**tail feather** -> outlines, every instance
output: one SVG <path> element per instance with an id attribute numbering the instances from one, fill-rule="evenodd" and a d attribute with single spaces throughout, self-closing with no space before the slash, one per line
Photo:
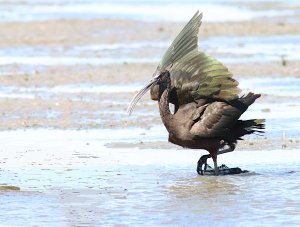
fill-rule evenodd
<path id="1" fill-rule="evenodd" d="M 249 120 L 238 120 L 235 125 L 231 130 L 231 132 L 227 134 L 226 138 L 224 138 L 226 142 L 226 144 L 228 144 L 232 150 L 234 150 L 237 143 L 237 140 L 243 140 L 242 138 L 243 136 L 255 133 L 256 134 L 261 135 L 264 133 L 265 125 L 265 119 L 253 119 Z"/>
<path id="2" fill-rule="evenodd" d="M 261 96 L 261 94 L 255 94 L 251 92 L 250 92 L 245 96 L 243 96 L 240 98 L 239 99 L 242 103 L 248 106 L 249 106 L 255 102 L 255 100 Z"/>
<path id="3" fill-rule="evenodd" d="M 255 102 L 255 100 L 261 96 L 260 94 L 255 94 L 251 92 L 245 96 L 245 95 L 237 99 L 233 100 L 229 102 L 230 104 L 231 105 L 243 112 L 245 112 L 248 108 L 249 106 Z"/>
<path id="4" fill-rule="evenodd" d="M 252 134 L 254 133 L 260 135 L 264 133 L 265 125 L 265 119 L 253 119 L 249 120 L 238 120 L 236 123 L 224 137 L 224 145 L 228 145 L 232 151 L 236 148 L 237 140 L 243 140 L 242 137 L 246 135 Z M 231 103 L 230 104 L 238 109 L 243 112 L 245 112 L 249 106 L 255 102 L 255 100 L 261 96 L 260 94 L 255 94 L 251 92 L 250 92 L 245 96 L 243 96 L 238 99 L 231 101 Z"/>
<path id="5" fill-rule="evenodd" d="M 265 119 L 251 119 L 253 120 L 248 120 L 242 121 L 244 120 L 238 120 L 238 121 L 235 128 L 237 135 L 239 135 L 239 138 L 243 136 L 248 134 L 257 133 L 259 134 L 264 133 L 265 125 Z"/>

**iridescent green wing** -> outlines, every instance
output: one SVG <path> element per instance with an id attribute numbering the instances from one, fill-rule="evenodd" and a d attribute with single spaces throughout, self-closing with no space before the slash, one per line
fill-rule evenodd
<path id="1" fill-rule="evenodd" d="M 238 97 L 240 90 L 237 86 L 238 86 L 238 82 L 232 78 L 232 75 L 228 69 L 224 65 L 214 58 L 204 53 L 197 50 L 194 50 L 189 53 L 177 61 L 173 65 L 170 69 L 172 85 L 177 88 L 177 92 L 181 102 L 186 103 L 195 100 L 211 98 L 217 99 L 221 99 L 229 101 Z"/>
<path id="2" fill-rule="evenodd" d="M 199 28 L 201 24 L 202 14 L 202 12 L 200 15 L 198 10 L 196 13 L 191 19 L 185 26 L 172 43 L 163 56 L 163 57 L 158 67 L 158 70 L 169 69 L 173 64 L 192 51 L 198 49 L 198 36 Z"/>
<path id="3" fill-rule="evenodd" d="M 201 23 L 202 15 L 197 11 L 196 13 L 186 25 L 172 43 L 165 53 L 157 69 L 159 71 L 166 69 L 170 71 L 172 84 L 177 88 L 177 93 L 181 103 L 186 103 L 194 100 L 212 98 L 230 100 L 238 97 L 240 90 L 238 87 L 238 82 L 232 78 L 232 75 L 225 66 L 215 59 L 202 52 L 198 52 L 198 34 Z"/>

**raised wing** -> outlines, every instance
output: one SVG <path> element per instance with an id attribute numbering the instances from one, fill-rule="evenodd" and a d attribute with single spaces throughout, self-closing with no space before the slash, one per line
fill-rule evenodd
<path id="1" fill-rule="evenodd" d="M 169 69 L 174 63 L 178 61 L 187 54 L 194 50 L 198 50 L 198 36 L 199 28 L 201 24 L 202 14 L 202 12 L 200 15 L 198 10 L 196 13 L 191 19 L 185 26 L 172 43 L 163 56 L 161 61 L 158 67 L 158 70 Z"/>
<path id="2" fill-rule="evenodd" d="M 240 90 L 238 87 L 238 83 L 232 76 L 227 67 L 214 58 L 198 50 L 198 34 L 201 23 L 202 15 L 197 11 L 195 14 L 175 39 L 164 55 L 157 69 L 158 71 L 165 70 L 170 70 L 172 86 L 176 87 L 180 105 L 181 104 L 188 103 L 192 101 L 204 98 L 205 99 L 212 98 L 217 99 L 221 99 L 229 101 L 238 97 Z M 153 87 L 152 92 L 153 94 L 154 89 Z"/>
<path id="3" fill-rule="evenodd" d="M 187 103 L 193 100 L 205 99 L 209 98 L 220 99 L 229 101 L 238 98 L 240 91 L 238 87 L 238 82 L 232 78 L 232 75 L 228 69 L 224 65 L 214 58 L 202 52 L 195 50 L 186 55 L 175 63 L 170 70 L 172 86 L 176 87 L 178 96 L 181 103 Z"/>

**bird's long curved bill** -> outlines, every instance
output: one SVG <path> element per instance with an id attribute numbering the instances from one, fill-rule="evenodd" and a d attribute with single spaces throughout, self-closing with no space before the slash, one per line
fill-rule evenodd
<path id="1" fill-rule="evenodd" d="M 127 109 L 128 114 L 130 115 L 132 112 L 135 106 L 142 96 L 148 91 L 157 83 L 158 77 L 159 76 L 155 76 L 134 96 Z"/>

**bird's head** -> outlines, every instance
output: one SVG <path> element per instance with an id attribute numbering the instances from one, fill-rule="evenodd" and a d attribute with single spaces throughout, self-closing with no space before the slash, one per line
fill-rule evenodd
<path id="1" fill-rule="evenodd" d="M 161 71 L 156 72 L 151 80 L 145 84 L 145 86 L 134 96 L 127 109 L 127 111 L 130 115 L 133 110 L 135 106 L 142 96 L 148 91 L 156 85 L 157 85 L 160 87 L 162 86 L 166 88 L 171 82 L 170 75 L 169 71 L 165 70 Z"/>

